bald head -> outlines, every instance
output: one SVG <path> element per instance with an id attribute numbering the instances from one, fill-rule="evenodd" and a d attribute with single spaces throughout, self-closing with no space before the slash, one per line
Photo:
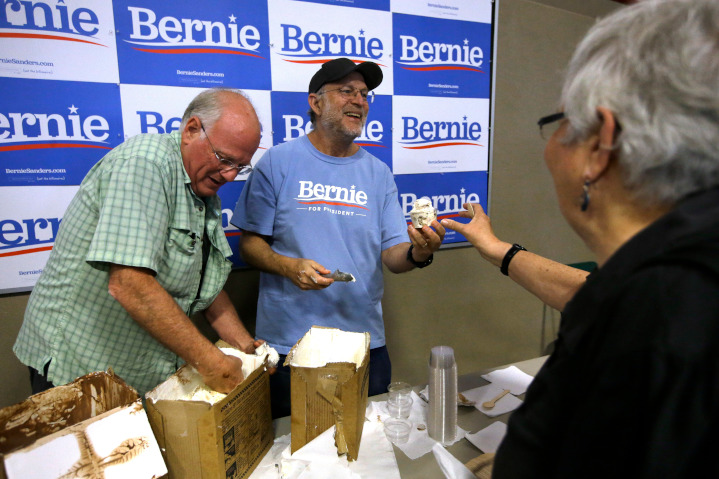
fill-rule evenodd
<path id="1" fill-rule="evenodd" d="M 261 129 L 259 119 L 251 102 L 247 96 L 241 90 L 233 89 L 218 89 L 208 89 L 198 94 L 190 103 L 184 112 L 180 129 L 183 129 L 190 118 L 194 116 L 198 117 L 206 128 L 211 128 L 224 112 L 244 117 L 249 128 L 255 128 L 259 131 Z"/>
<path id="2" fill-rule="evenodd" d="M 215 195 L 218 189 L 228 181 L 233 181 L 237 174 L 237 167 L 250 165 L 251 160 L 259 145 L 261 138 L 261 125 L 253 106 L 247 97 L 238 90 L 212 89 L 201 92 L 188 106 L 183 116 L 181 131 L 181 152 L 184 165 L 190 179 L 193 191 L 200 197 Z M 235 167 L 227 168 L 228 164 Z"/>

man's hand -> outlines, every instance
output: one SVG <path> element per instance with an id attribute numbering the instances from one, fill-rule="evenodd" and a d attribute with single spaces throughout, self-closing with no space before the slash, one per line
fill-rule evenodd
<path id="1" fill-rule="evenodd" d="M 408 225 L 408 234 L 412 243 L 414 244 L 414 257 L 416 261 L 422 262 L 427 260 L 434 252 L 438 251 L 443 241 L 446 232 L 444 227 L 437 220 L 433 220 L 430 226 L 424 225 L 421 229 L 415 228 L 412 224 Z"/>
<path id="2" fill-rule="evenodd" d="M 242 360 L 236 356 L 226 355 L 220 352 L 221 356 L 220 361 L 202 368 L 198 367 L 198 371 L 201 375 L 205 384 L 214 390 L 223 393 L 228 393 L 241 383 L 244 378 L 242 371 Z"/>
<path id="3" fill-rule="evenodd" d="M 291 280 L 297 286 L 303 290 L 318 290 L 326 288 L 335 281 L 332 279 L 321 276 L 332 272 L 315 261 L 303 258 L 286 258 L 286 265 L 283 271 L 284 276 Z"/>

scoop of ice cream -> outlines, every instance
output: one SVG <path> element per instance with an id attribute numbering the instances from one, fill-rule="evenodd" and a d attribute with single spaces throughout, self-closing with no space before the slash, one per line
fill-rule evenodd
<path id="1" fill-rule="evenodd" d="M 264 361 L 264 356 L 267 356 L 268 367 L 272 368 L 276 367 L 279 361 L 279 355 L 277 351 L 266 343 L 262 343 L 255 351 L 255 355 L 261 357 Z"/>
<path id="2" fill-rule="evenodd" d="M 437 209 L 432 204 L 431 199 L 425 196 L 418 199 L 414 202 L 412 210 L 410 212 L 410 217 L 414 227 L 417 228 L 421 228 L 425 225 L 430 225 L 437 217 Z"/>
<path id="3" fill-rule="evenodd" d="M 276 367 L 279 360 L 279 356 L 276 350 L 264 342 L 261 346 L 256 349 L 254 354 L 247 354 L 237 349 L 224 347 L 220 348 L 223 353 L 241 358 L 243 362 L 242 371 L 245 378 L 251 374 L 256 369 L 264 364 L 267 357 L 267 366 L 271 368 Z M 184 395 L 178 399 L 184 400 L 201 401 L 207 402 L 213 404 L 223 399 L 227 395 L 213 390 L 203 383 L 201 375 L 193 368 L 190 368 L 189 377 L 196 385 L 189 394 Z"/>

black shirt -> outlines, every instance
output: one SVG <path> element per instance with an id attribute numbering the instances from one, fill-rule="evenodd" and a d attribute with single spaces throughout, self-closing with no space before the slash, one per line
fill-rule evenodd
<path id="1" fill-rule="evenodd" d="M 601 268 L 589 276 L 586 283 L 565 308 L 555 349 L 528 389 L 525 402 L 509 417 L 508 432 L 495 457 L 493 477 L 497 479 L 512 478 L 673 478 L 719 477 L 719 189 L 691 196 L 622 246 Z"/>

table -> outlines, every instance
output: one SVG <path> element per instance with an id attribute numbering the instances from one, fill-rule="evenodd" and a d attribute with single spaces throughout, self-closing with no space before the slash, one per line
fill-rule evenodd
<path id="1" fill-rule="evenodd" d="M 394 447 L 396 459 L 402 478 L 415 479 L 442 479 L 444 476 L 431 452 L 415 460 L 410 460 L 399 448 Z M 511 413 L 507 413 L 493 418 L 488 417 L 475 408 L 461 407 L 458 410 L 458 426 L 470 433 L 474 433 L 498 420 L 505 423 Z M 501 369 L 511 365 L 497 367 L 458 376 L 458 391 L 460 392 L 488 384 L 481 376 L 493 370 Z M 465 438 L 446 449 L 464 464 L 482 453 Z M 545 362 L 547 355 L 527 360 L 511 364 L 533 377 Z M 275 438 L 289 433 L 291 425 L 289 416 L 276 419 L 274 423 Z M 370 401 L 379 401 L 386 400 L 386 394 L 369 397 Z M 421 390 L 426 384 L 415 386 L 415 391 Z M 525 397 L 521 394 L 520 399 Z"/>

